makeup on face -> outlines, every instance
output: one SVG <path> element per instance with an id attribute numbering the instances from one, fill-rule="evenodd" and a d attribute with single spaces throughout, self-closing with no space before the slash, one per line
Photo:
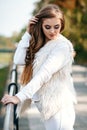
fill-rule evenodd
<path id="1" fill-rule="evenodd" d="M 44 25 L 46 29 L 49 29 L 47 30 L 51 29 L 51 26 L 50 25 Z M 54 25 L 54 29 L 59 29 L 60 25 L 58 24 L 56 25 Z"/>
<path id="2" fill-rule="evenodd" d="M 52 18 L 48 18 L 43 21 L 42 28 L 45 35 L 47 39 L 52 40 L 52 39 L 56 39 L 58 36 L 60 32 L 61 26 L 61 20 L 56 17 Z"/>

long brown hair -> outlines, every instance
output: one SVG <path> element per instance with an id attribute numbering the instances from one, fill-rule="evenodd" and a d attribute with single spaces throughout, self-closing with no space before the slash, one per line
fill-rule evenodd
<path id="1" fill-rule="evenodd" d="M 53 4 L 50 4 L 46 6 L 41 9 L 38 13 L 38 14 L 35 15 L 36 18 L 38 18 L 38 22 L 37 23 L 30 26 L 30 32 L 29 32 L 31 36 L 30 42 L 29 43 L 29 47 L 28 47 L 26 52 L 25 63 L 26 63 L 23 71 L 21 77 L 21 84 L 24 85 L 25 85 L 31 80 L 33 71 L 33 65 L 32 65 L 34 60 L 35 54 L 38 50 L 39 51 L 40 48 L 44 46 L 45 43 L 46 45 L 45 40 L 45 36 L 42 29 L 42 24 L 44 19 L 48 18 L 52 18 L 58 16 L 56 17 L 60 18 L 61 22 L 61 27 L 60 31 L 62 31 L 64 28 L 65 22 L 63 13 L 58 6 Z"/>

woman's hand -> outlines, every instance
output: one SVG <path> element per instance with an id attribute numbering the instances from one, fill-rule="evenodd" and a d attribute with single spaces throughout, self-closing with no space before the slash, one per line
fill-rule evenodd
<path id="1" fill-rule="evenodd" d="M 1 102 L 5 105 L 9 103 L 18 104 L 20 102 L 19 98 L 15 96 L 11 96 L 7 94 L 5 94 L 3 98 L 2 97 Z"/>
<path id="2" fill-rule="evenodd" d="M 27 28 L 27 32 L 30 33 L 30 26 L 36 24 L 38 22 L 38 18 L 34 17 L 29 21 L 29 23 Z"/>

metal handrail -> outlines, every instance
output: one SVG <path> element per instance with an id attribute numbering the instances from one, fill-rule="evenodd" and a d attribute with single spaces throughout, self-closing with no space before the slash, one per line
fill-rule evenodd
<path id="1" fill-rule="evenodd" d="M 16 109 L 17 105 L 9 104 L 7 104 L 6 109 L 6 113 L 4 123 L 4 129 L 2 130 L 18 130 L 18 118 L 16 118 Z M 18 92 L 17 79 L 17 68 L 15 64 L 14 63 L 12 68 L 11 75 L 11 82 L 8 86 L 8 91 L 9 95 L 13 96 L 15 94 Z"/>

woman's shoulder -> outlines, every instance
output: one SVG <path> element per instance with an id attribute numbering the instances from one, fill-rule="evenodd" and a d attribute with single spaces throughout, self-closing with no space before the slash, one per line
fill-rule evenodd
<path id="1" fill-rule="evenodd" d="M 64 35 L 60 34 L 58 39 L 57 42 L 59 42 L 61 46 L 66 46 L 72 49 L 73 49 L 73 45 L 71 41 L 66 37 Z"/>
<path id="2" fill-rule="evenodd" d="M 70 42 L 70 40 L 68 38 L 61 34 L 59 34 L 59 40 L 65 42 Z"/>

